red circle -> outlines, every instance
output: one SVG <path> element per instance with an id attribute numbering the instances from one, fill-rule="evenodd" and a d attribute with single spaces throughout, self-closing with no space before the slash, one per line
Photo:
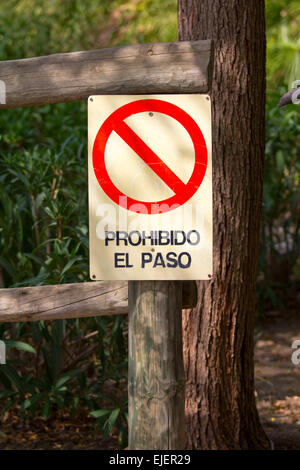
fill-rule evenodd
<path id="1" fill-rule="evenodd" d="M 207 149 L 204 137 L 199 127 L 193 119 L 183 110 L 174 104 L 158 99 L 142 99 L 124 105 L 116 110 L 104 121 L 97 134 L 94 142 L 92 155 L 94 171 L 99 184 L 107 195 L 117 204 L 126 209 L 134 212 L 141 213 L 141 209 L 137 209 L 131 208 L 131 206 L 143 204 L 146 208 L 148 214 L 167 212 L 187 202 L 195 193 L 201 184 L 205 175 L 207 164 Z M 188 182 L 184 185 L 184 189 L 180 190 L 170 197 L 161 201 L 148 202 L 136 200 L 127 196 L 118 189 L 111 180 L 106 168 L 105 161 L 105 149 L 109 136 L 119 123 L 123 121 L 130 116 L 141 112 L 157 112 L 165 114 L 175 119 L 184 127 L 191 137 L 194 146 L 195 154 L 195 165 L 191 176 Z M 156 206 L 166 204 L 166 207 L 161 208 Z"/>

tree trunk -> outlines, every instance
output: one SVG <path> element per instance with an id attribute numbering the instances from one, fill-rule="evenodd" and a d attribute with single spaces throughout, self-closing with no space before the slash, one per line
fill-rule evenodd
<path id="1" fill-rule="evenodd" d="M 184 349 L 186 376 L 186 414 L 188 434 L 187 448 L 192 449 L 256 449 L 269 448 L 269 442 L 260 424 L 254 397 L 254 363 L 253 359 L 254 339 L 255 289 L 262 201 L 265 118 L 265 24 L 263 0 L 179 0 L 179 40 L 213 39 L 215 50 L 213 84 L 212 88 L 214 240 L 214 276 L 212 281 L 198 282 L 198 304 L 196 308 L 185 312 L 183 321 Z"/>

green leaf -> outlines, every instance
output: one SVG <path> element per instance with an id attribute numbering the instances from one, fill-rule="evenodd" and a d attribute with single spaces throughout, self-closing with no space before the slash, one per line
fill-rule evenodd
<path id="1" fill-rule="evenodd" d="M 47 399 L 44 404 L 42 410 L 42 417 L 45 419 L 47 419 L 49 415 L 50 411 L 50 406 L 51 404 L 49 399 Z"/>
<path id="2" fill-rule="evenodd" d="M 19 375 L 16 370 L 11 367 L 11 366 L 7 364 L 5 365 L 1 365 L 1 372 L 8 378 L 11 383 L 17 390 L 23 394 L 26 392 L 22 379 Z"/>
<path id="3" fill-rule="evenodd" d="M 120 411 L 119 407 L 118 409 L 113 410 L 110 415 L 108 421 L 109 430 L 111 431 L 119 415 Z"/>
<path id="4" fill-rule="evenodd" d="M 26 257 L 31 259 L 40 265 L 44 266 L 46 268 L 48 267 L 42 259 L 35 255 L 31 253 L 24 253 L 24 257 L 25 255 Z"/>
<path id="5" fill-rule="evenodd" d="M 98 410 L 90 412 L 90 415 L 94 417 L 95 418 L 101 418 L 109 414 L 110 414 L 110 410 Z"/>
<path id="6" fill-rule="evenodd" d="M 27 343 L 21 341 L 9 340 L 4 340 L 5 343 L 8 348 L 15 348 L 19 350 L 29 352 L 35 354 L 36 354 L 36 350 L 30 345 Z"/>
<path id="7" fill-rule="evenodd" d="M 66 264 L 61 273 L 61 279 L 63 276 L 70 268 L 75 262 L 82 259 L 82 256 L 76 256 L 73 258 Z"/>
<path id="8" fill-rule="evenodd" d="M 21 408 L 23 411 L 33 406 L 38 403 L 41 399 L 43 395 L 41 394 L 43 393 L 39 393 L 30 397 L 26 398 L 21 407 Z"/>
<path id="9" fill-rule="evenodd" d="M 2 266 L 8 273 L 11 277 L 14 277 L 15 273 L 15 272 L 12 266 L 11 265 L 4 257 L 0 256 L 0 266 Z"/>
<path id="10" fill-rule="evenodd" d="M 80 369 L 76 369 L 68 372 L 62 376 L 58 379 L 55 385 L 55 388 L 58 389 L 64 384 L 70 380 L 73 377 L 79 374 L 81 371 Z"/>
<path id="11" fill-rule="evenodd" d="M 36 209 L 38 210 L 43 201 L 46 197 L 46 196 L 45 192 L 41 192 L 36 198 Z"/>

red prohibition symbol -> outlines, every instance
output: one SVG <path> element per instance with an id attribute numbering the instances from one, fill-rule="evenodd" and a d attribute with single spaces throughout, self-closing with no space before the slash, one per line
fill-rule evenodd
<path id="1" fill-rule="evenodd" d="M 123 105 L 112 113 L 101 126 L 94 141 L 92 157 L 95 175 L 102 189 L 112 201 L 128 210 L 139 213 L 157 214 L 175 209 L 186 202 L 195 194 L 202 182 L 207 168 L 207 149 L 204 137 L 199 127 L 189 114 L 174 104 L 158 99 L 142 99 Z M 183 182 L 162 160 L 124 121 L 128 117 L 143 112 L 157 112 L 165 114 L 177 120 L 186 130 L 190 136 L 193 143 L 195 154 L 195 162 L 193 171 L 187 183 Z M 175 194 L 165 200 L 149 202 L 137 200 L 129 197 L 119 190 L 112 181 L 108 173 L 105 162 L 105 148 L 108 140 L 113 130 L 121 137 Z M 141 210 L 141 204 L 146 210 Z"/>

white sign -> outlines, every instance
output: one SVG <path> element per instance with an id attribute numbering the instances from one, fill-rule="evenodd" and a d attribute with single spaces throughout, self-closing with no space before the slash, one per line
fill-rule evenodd
<path id="1" fill-rule="evenodd" d="M 107 96 L 91 96 L 88 101 L 89 185 L 90 267 L 90 278 L 101 280 L 151 280 L 210 279 L 212 275 L 212 173 L 211 128 L 211 103 L 208 95 L 173 95 Z"/>

